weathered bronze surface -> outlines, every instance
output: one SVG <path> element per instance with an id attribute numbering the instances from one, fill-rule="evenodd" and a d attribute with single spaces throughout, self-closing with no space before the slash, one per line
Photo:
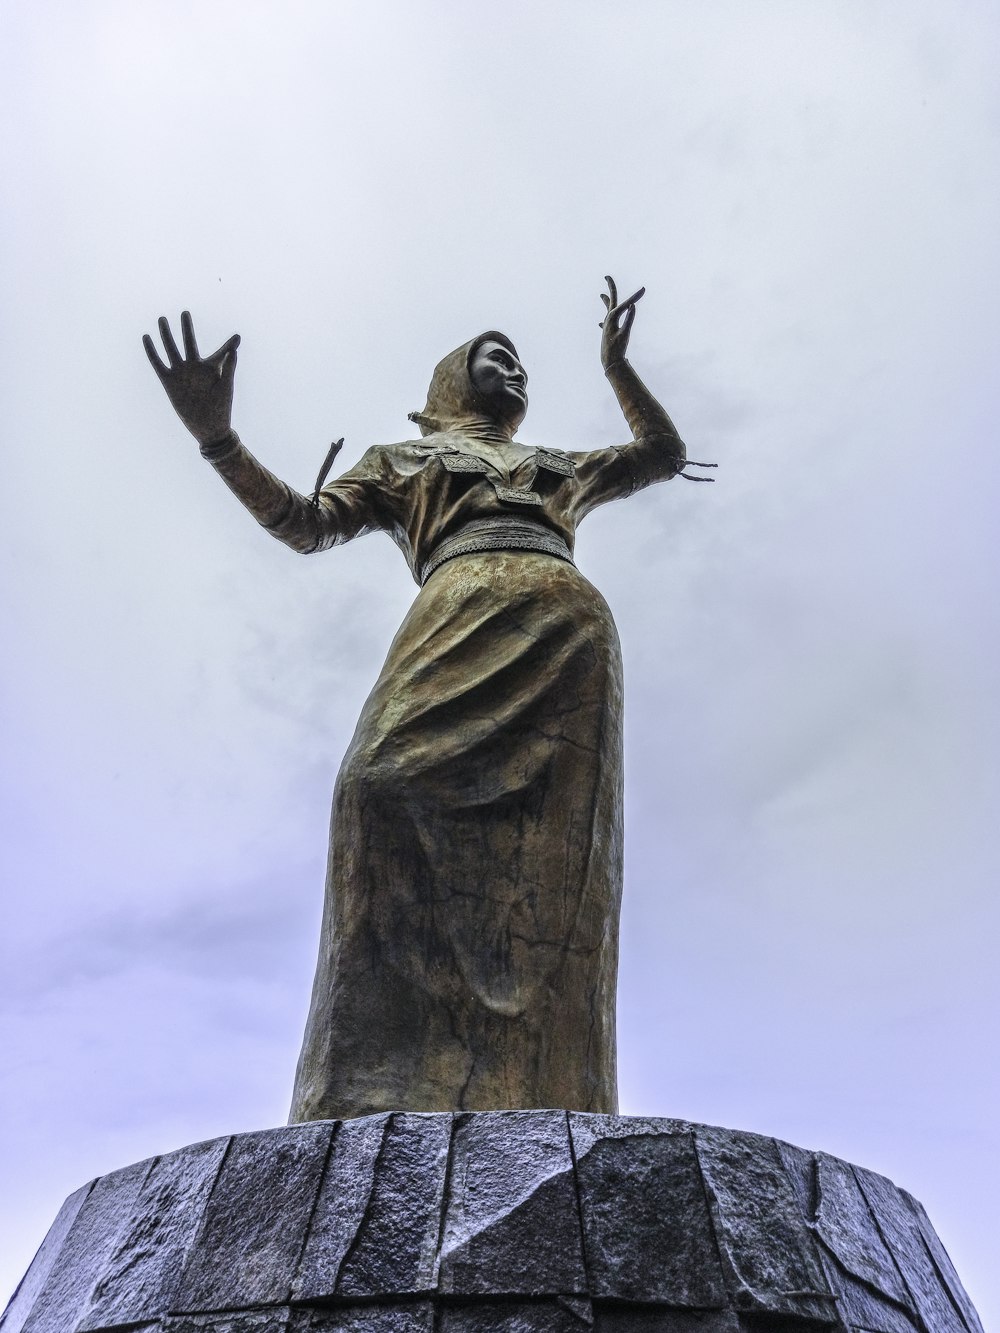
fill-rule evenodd
<path id="1" fill-rule="evenodd" d="M 205 359 L 198 356 L 190 314 L 181 315 L 183 356 L 165 319 L 159 321 L 166 363 L 146 336 L 146 351 L 178 414 L 229 487 L 267 530 L 298 552 L 316 552 L 376 529 L 393 537 L 420 588 L 363 711 L 337 780 L 319 961 L 291 1109 L 291 1121 L 350 1117 L 394 1109 L 432 1111 L 554 1107 L 601 1112 L 616 1111 L 615 994 L 622 871 L 622 677 L 617 633 L 605 600 L 572 564 L 576 525 L 597 506 L 679 473 L 686 455 L 677 430 L 624 357 L 640 292 L 621 302 L 610 279 L 601 360 L 634 437 L 625 445 L 569 453 L 528 447 L 512 438 L 527 409 L 526 376 L 510 340 L 491 330 L 445 356 L 434 372 L 425 408 L 413 416 L 422 438 L 369 449 L 357 465 L 308 499 L 273 476 L 245 448 L 229 425 L 238 336 Z"/>

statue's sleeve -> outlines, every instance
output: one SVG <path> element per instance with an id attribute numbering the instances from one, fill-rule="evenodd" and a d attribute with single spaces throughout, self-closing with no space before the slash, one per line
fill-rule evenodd
<path id="1" fill-rule="evenodd" d="M 598 505 L 617 498 L 623 498 L 656 482 L 670 479 L 684 467 L 686 456 L 685 445 L 668 414 L 645 385 L 627 359 L 622 358 L 605 367 L 605 372 L 634 438 L 627 444 L 590 452 L 575 458 L 578 481 L 577 518 L 581 517 Z"/>
<path id="2" fill-rule="evenodd" d="M 578 520 L 601 504 L 626 497 L 657 482 L 668 480 L 677 474 L 684 461 L 684 447 L 678 436 L 658 434 L 640 437 L 626 444 L 570 454 L 575 464 L 578 492 L 576 515 Z"/>
<path id="3" fill-rule="evenodd" d="M 313 500 L 301 494 L 270 472 L 247 450 L 234 431 L 218 443 L 201 446 L 201 451 L 232 491 L 253 516 L 272 535 L 297 552 L 309 554 L 338 545 L 370 531 L 388 528 L 394 523 L 396 505 L 393 470 L 384 449 L 373 446 L 352 469 L 323 488 Z"/>

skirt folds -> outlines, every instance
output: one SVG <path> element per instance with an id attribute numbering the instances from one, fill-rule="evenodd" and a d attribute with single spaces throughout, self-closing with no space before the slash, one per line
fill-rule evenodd
<path id="1" fill-rule="evenodd" d="M 622 869 L 622 677 L 617 631 L 603 597 L 572 565 L 536 551 L 466 554 L 439 567 L 421 590 L 395 639 L 359 722 L 336 783 L 320 958 L 293 1100 L 291 1120 L 357 1116 L 392 1109 L 428 1110 L 557 1107 L 607 1112 L 616 1110 L 614 1008 Z"/>

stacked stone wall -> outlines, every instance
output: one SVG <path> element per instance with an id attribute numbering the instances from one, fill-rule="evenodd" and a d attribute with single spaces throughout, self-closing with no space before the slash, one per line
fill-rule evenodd
<path id="1" fill-rule="evenodd" d="M 882 1176 L 766 1137 L 675 1121 L 543 1111 L 448 1114 L 403 1113 L 298 1125 L 197 1144 L 103 1176 L 69 1197 L 0 1322 L 0 1333 L 535 1333 L 805 1333 L 826 1328 L 861 1333 L 983 1333 L 978 1318 L 921 1205 Z"/>

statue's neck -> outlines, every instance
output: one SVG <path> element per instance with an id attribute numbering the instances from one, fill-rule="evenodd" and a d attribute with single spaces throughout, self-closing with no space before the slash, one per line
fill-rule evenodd
<path id="1" fill-rule="evenodd" d="M 512 441 L 513 430 L 486 416 L 468 416 L 453 424 L 450 428 L 457 432 L 475 440 L 498 445 L 508 444 Z"/>

